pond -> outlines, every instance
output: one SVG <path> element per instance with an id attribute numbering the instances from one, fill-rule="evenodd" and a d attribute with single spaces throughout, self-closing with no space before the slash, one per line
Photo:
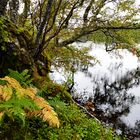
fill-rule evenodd
<path id="1" fill-rule="evenodd" d="M 102 44 L 95 44 L 91 42 L 84 43 L 75 43 L 75 45 L 80 46 L 92 46 L 92 50 L 90 54 L 98 59 L 100 63 L 99 63 L 92 67 L 89 67 L 88 70 L 82 71 L 78 71 L 75 75 L 74 79 L 75 83 L 74 89 L 77 91 L 73 95 L 77 101 L 84 103 L 88 101 L 92 102 L 94 105 L 93 111 L 96 117 L 107 125 L 111 126 L 119 134 L 123 134 L 128 135 L 129 139 L 140 138 L 140 63 L 137 57 L 132 54 L 126 50 L 119 50 L 110 52 L 106 52 L 104 48 L 106 47 Z M 63 76 L 56 72 L 51 76 L 58 82 L 63 79 Z"/>

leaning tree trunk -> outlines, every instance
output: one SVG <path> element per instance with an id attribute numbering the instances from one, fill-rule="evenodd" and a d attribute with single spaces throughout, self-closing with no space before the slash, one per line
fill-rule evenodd
<path id="1" fill-rule="evenodd" d="M 21 71 L 25 69 L 29 69 L 31 73 L 34 77 L 35 81 L 39 81 L 45 79 L 50 77 L 47 77 L 50 70 L 50 64 L 51 64 L 49 60 L 41 54 L 37 60 L 36 61 L 33 57 L 32 51 L 34 45 L 35 46 L 33 41 L 29 33 L 25 30 L 21 30 L 12 22 L 3 17 L 0 17 L 0 20 L 3 22 L 0 22 L 0 31 L 0 67 L 0 76 L 3 76 L 7 74 L 7 71 L 9 68 L 15 70 Z"/>

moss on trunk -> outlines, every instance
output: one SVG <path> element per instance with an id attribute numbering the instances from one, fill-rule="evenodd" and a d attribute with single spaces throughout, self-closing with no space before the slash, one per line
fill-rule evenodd
<path id="1" fill-rule="evenodd" d="M 35 60 L 32 53 L 35 45 L 34 46 L 34 41 L 28 31 L 22 28 L 17 26 L 12 22 L 1 16 L 0 19 L 0 75 L 3 76 L 7 74 L 7 71 L 9 68 L 14 70 L 18 70 L 19 72 L 25 69 L 29 69 L 35 80 L 35 81 L 42 82 L 42 80 L 49 79 L 49 75 L 51 62 L 46 55 L 46 57 L 44 57 L 41 53 L 37 60 Z"/>

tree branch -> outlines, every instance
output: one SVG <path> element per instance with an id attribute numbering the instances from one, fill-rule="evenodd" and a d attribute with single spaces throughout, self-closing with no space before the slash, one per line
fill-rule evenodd
<path id="1" fill-rule="evenodd" d="M 95 0 L 91 0 L 88 6 L 86 7 L 83 17 L 84 22 L 87 22 L 88 15 L 93 3 L 95 2 Z"/>
<path id="2" fill-rule="evenodd" d="M 46 40 L 43 41 L 45 42 L 42 42 L 42 46 L 39 47 L 38 54 L 39 54 L 47 47 L 47 43 L 48 45 L 49 43 L 54 37 L 58 35 L 62 28 L 64 24 L 68 22 L 72 16 L 73 14 L 74 8 L 75 10 L 77 3 L 78 5 L 79 0 L 76 1 L 78 2 L 75 2 L 67 16 L 63 21 L 55 32 Z M 45 39 L 45 35 L 44 38 Z M 45 47 L 42 47 L 43 46 Z"/>
<path id="3" fill-rule="evenodd" d="M 55 23 L 57 15 L 58 12 L 62 2 L 62 0 L 60 0 L 54 14 L 53 19 L 51 26 L 47 29 L 47 27 L 46 25 L 45 31 L 43 35 L 42 43 L 40 44 L 44 45 L 45 43 L 45 39 L 46 35 L 53 27 Z M 41 50 L 40 49 L 40 51 L 41 51 Z"/>
<path id="4" fill-rule="evenodd" d="M 131 26 L 124 26 L 126 25 L 118 26 L 98 26 L 98 29 L 102 29 L 113 30 L 124 30 L 122 29 L 127 30 L 135 29 L 134 30 L 140 29 L 140 25 L 138 23 L 137 25 Z"/>
<path id="5" fill-rule="evenodd" d="M 36 46 L 35 51 L 33 55 L 34 58 L 36 59 L 38 56 L 40 50 L 42 46 L 40 44 L 40 39 L 43 33 L 44 27 L 49 25 L 48 24 L 48 23 L 45 22 L 48 20 L 48 19 L 50 15 L 51 10 L 53 2 L 53 0 L 48 0 L 47 7 L 46 5 L 46 10 L 44 14 L 42 23 L 41 24 L 38 32 L 36 38 L 35 42 Z"/>

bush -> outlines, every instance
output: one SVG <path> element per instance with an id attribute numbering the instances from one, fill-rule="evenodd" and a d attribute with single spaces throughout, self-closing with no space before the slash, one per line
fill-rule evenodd
<path id="1" fill-rule="evenodd" d="M 18 81 L 13 78 L 7 76 L 4 78 L 0 78 L 0 116 L 1 126 L 6 129 L 0 133 L 0 134 L 10 132 L 7 130 L 11 130 L 11 132 L 7 135 L 5 135 L 5 137 L 9 136 L 11 133 L 11 138 L 13 134 L 13 133 L 17 132 L 18 128 L 16 131 L 17 125 L 19 128 L 21 127 L 25 128 L 24 127 L 26 124 L 26 118 L 36 117 L 40 117 L 42 120 L 43 121 L 47 121 L 50 126 L 55 126 L 59 127 L 59 121 L 57 117 L 57 115 L 47 101 L 44 100 L 44 98 L 37 96 L 37 89 L 35 88 L 30 87 L 26 88 L 23 88 Z"/>
<path id="2" fill-rule="evenodd" d="M 86 116 L 78 107 L 73 104 L 69 105 L 65 103 L 58 98 L 51 98 L 49 101 L 50 105 L 53 106 L 58 114 L 60 121 L 60 127 L 58 128 L 51 127 L 46 123 L 42 122 L 42 120 L 37 118 L 32 118 L 34 119 L 27 120 L 26 126 L 22 129 L 20 130 L 22 134 L 22 132 L 27 132 L 20 138 L 23 139 L 30 139 L 35 140 L 33 139 L 40 140 L 86 140 L 117 140 L 124 139 L 117 136 L 115 135 L 111 129 L 107 128 L 105 128 L 100 124 L 93 119 Z"/>
<path id="3" fill-rule="evenodd" d="M 61 97 L 61 93 L 55 96 L 57 97 L 48 96 L 48 104 L 44 98 L 37 96 L 36 92 L 37 92 L 35 88 L 27 87 L 31 84 L 30 81 L 29 76 L 25 77 L 28 73 L 25 71 L 18 76 L 19 72 L 14 72 L 14 78 L 8 77 L 0 78 L 0 117 L 1 121 L 0 128 L 0 139 L 3 140 L 21 140 L 19 139 L 26 140 L 83 140 L 117 140 L 124 139 L 114 134 L 110 128 L 105 128 L 98 122 L 94 119 L 89 117 L 83 112 L 74 104 L 69 104 L 64 102 Z M 55 88 L 58 92 L 58 87 L 60 88 L 62 87 L 57 86 L 53 88 L 52 84 L 50 89 L 49 87 L 49 83 L 46 89 L 42 91 L 47 92 L 53 93 Z M 56 114 L 53 110 L 54 108 L 58 115 L 58 119 Z M 29 82 L 26 83 L 26 77 Z M 54 125 L 60 127 L 53 127 Z M 13 79 L 17 77 L 17 80 Z M 58 125 L 60 120 L 60 126 Z M 22 85 L 21 87 L 20 82 Z M 53 90 L 51 91 L 52 87 Z M 41 116 L 39 117 L 36 116 Z"/>

